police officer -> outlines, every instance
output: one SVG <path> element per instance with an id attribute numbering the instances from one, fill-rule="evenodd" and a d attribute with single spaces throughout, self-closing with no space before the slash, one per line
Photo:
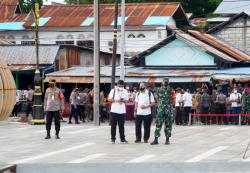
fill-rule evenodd
<path id="1" fill-rule="evenodd" d="M 51 138 L 50 133 L 52 121 L 54 119 L 55 124 L 56 138 L 57 139 L 61 139 L 59 138 L 60 124 L 60 110 L 61 112 L 64 108 L 64 102 L 63 104 L 64 99 L 63 95 L 60 90 L 60 89 L 56 87 L 56 80 L 50 80 L 49 82 L 49 86 L 50 86 L 46 91 L 44 101 L 44 109 L 47 115 L 46 118 L 46 125 L 47 135 L 45 138 L 45 139 L 49 139 Z"/>
<path id="2" fill-rule="evenodd" d="M 163 125 L 164 123 L 165 125 L 164 130 L 166 138 L 166 142 L 165 143 L 166 145 L 170 144 L 169 138 L 171 137 L 172 126 L 173 120 L 173 108 L 172 93 L 173 93 L 172 89 L 169 85 L 169 80 L 170 79 L 166 78 L 162 81 L 162 86 L 159 88 L 158 93 L 158 100 L 156 121 L 155 140 L 150 144 L 153 145 L 157 145 L 158 143 L 158 139 L 160 136 L 160 132 Z"/>

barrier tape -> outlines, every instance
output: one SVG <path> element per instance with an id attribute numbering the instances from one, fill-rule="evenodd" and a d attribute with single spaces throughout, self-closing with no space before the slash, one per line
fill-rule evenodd
<path id="1" fill-rule="evenodd" d="M 239 116 L 250 116 L 250 114 L 190 114 L 193 116 L 208 116 L 217 117 L 221 117 L 228 116 L 226 117 Z"/>

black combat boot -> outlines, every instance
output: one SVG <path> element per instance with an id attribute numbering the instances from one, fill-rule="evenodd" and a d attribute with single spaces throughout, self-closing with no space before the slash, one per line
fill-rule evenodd
<path id="1" fill-rule="evenodd" d="M 59 132 L 56 132 L 56 136 L 55 137 L 56 139 L 60 139 L 59 134 Z"/>
<path id="2" fill-rule="evenodd" d="M 153 145 L 158 145 L 159 144 L 158 141 L 158 137 L 155 137 L 154 141 L 150 144 Z"/>
<path id="3" fill-rule="evenodd" d="M 166 141 L 165 144 L 167 145 L 171 144 L 170 143 L 169 137 L 166 137 Z"/>
<path id="4" fill-rule="evenodd" d="M 50 133 L 50 131 L 47 131 L 47 137 L 46 135 L 45 139 L 50 139 L 51 138 Z"/>

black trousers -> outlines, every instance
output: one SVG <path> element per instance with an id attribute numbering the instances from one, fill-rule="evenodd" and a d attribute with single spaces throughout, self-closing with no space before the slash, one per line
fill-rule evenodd
<path id="1" fill-rule="evenodd" d="M 189 120 L 189 116 L 191 109 L 191 107 L 184 107 L 184 124 L 188 124 Z"/>
<path id="2" fill-rule="evenodd" d="M 85 106 L 83 105 L 77 105 L 77 112 L 80 119 L 80 120 L 84 121 L 85 119 Z"/>
<path id="3" fill-rule="evenodd" d="M 152 115 L 137 115 L 136 118 L 136 140 L 141 141 L 141 138 L 142 134 L 141 133 L 142 123 L 143 121 L 144 131 L 144 141 L 148 141 L 148 140 L 150 137 L 150 132 L 152 117 Z"/>
<path id="4" fill-rule="evenodd" d="M 59 134 L 60 128 L 60 115 L 59 111 L 47 111 L 46 122 L 46 129 L 48 133 L 51 129 L 52 121 L 54 118 L 55 128 L 56 134 Z"/>
<path id="5" fill-rule="evenodd" d="M 120 136 L 121 141 L 124 141 L 125 139 L 124 129 L 125 119 L 125 114 L 121 114 L 113 113 L 111 111 L 111 139 L 114 140 L 116 139 L 116 128 L 118 123 Z"/>
<path id="6" fill-rule="evenodd" d="M 226 114 L 226 104 L 224 104 L 218 103 L 218 108 L 216 112 L 218 114 Z M 228 117 L 225 116 L 221 117 L 222 116 L 218 117 L 218 121 L 220 124 L 225 123 L 223 124 L 228 124 Z"/>
<path id="7" fill-rule="evenodd" d="M 74 117 L 76 123 L 78 123 L 78 116 L 76 112 L 75 106 L 71 104 L 70 111 L 69 121 L 70 123 L 73 117 Z"/>
<path id="8" fill-rule="evenodd" d="M 30 112 L 32 112 L 32 105 L 33 103 L 32 102 L 28 102 L 27 104 L 26 113 L 26 117 L 28 117 Z"/>
<path id="9" fill-rule="evenodd" d="M 209 107 L 202 107 L 202 111 L 201 109 L 202 114 L 208 114 L 209 112 Z M 208 122 L 208 118 L 210 117 L 206 116 L 202 116 L 201 119 L 202 123 L 203 123 L 207 124 Z"/>
<path id="10" fill-rule="evenodd" d="M 183 119 L 181 107 L 176 107 L 176 115 L 175 120 L 177 125 L 181 125 L 183 123 Z"/>

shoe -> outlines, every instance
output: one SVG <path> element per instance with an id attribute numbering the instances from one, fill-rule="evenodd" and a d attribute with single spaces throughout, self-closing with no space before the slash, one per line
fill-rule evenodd
<path id="1" fill-rule="evenodd" d="M 158 145 L 159 144 L 158 141 L 158 137 L 155 137 L 155 140 L 150 144 L 153 145 Z"/>
<path id="2" fill-rule="evenodd" d="M 120 141 L 122 142 L 120 143 L 124 144 L 128 144 L 128 141 L 125 139 Z"/>
<path id="3" fill-rule="evenodd" d="M 141 143 L 141 140 L 135 140 L 135 143 Z"/>
<path id="4" fill-rule="evenodd" d="M 144 140 L 144 143 L 148 143 L 148 140 Z"/>
<path id="5" fill-rule="evenodd" d="M 48 135 L 44 138 L 47 139 L 51 139 L 51 136 Z"/>
<path id="6" fill-rule="evenodd" d="M 111 143 L 114 144 L 115 144 L 115 140 L 111 140 Z"/>
<path id="7" fill-rule="evenodd" d="M 76 122 L 75 124 L 80 124 L 80 122 Z"/>
<path id="8" fill-rule="evenodd" d="M 166 140 L 165 144 L 168 145 L 170 144 L 169 137 L 167 137 Z"/>
<path id="9" fill-rule="evenodd" d="M 72 122 L 68 122 L 68 124 L 72 124 Z"/>
<path id="10" fill-rule="evenodd" d="M 56 137 L 56 139 L 60 139 L 59 135 L 56 135 L 55 139 Z"/>

